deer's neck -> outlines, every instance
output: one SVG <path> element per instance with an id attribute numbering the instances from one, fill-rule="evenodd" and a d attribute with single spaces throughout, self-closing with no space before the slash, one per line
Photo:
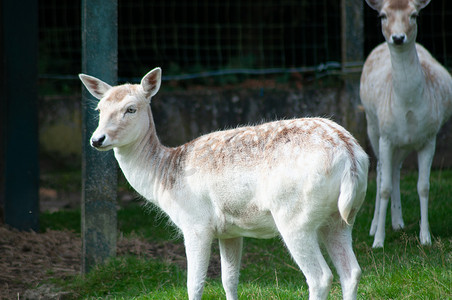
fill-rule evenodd
<path id="1" fill-rule="evenodd" d="M 171 172 L 167 166 L 171 156 L 172 150 L 162 145 L 157 136 L 151 116 L 151 125 L 149 129 L 142 138 L 131 144 L 120 148 L 114 148 L 115 156 L 121 169 L 130 185 L 141 195 L 147 199 L 157 204 L 158 194 L 162 191 L 163 183 L 166 177 L 166 173 Z"/>
<path id="2" fill-rule="evenodd" d="M 396 96 L 400 101 L 414 102 L 422 98 L 423 91 L 425 83 L 425 79 L 416 49 L 415 41 L 414 43 L 400 47 L 389 45 L 389 48 L 391 57 L 392 73 L 393 89 Z"/>

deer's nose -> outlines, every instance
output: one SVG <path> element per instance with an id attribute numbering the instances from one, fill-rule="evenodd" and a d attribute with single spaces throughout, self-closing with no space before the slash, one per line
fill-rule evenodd
<path id="1" fill-rule="evenodd" d="M 99 137 L 92 137 L 91 141 L 91 145 L 96 148 L 97 148 L 101 147 L 106 137 L 107 136 L 103 135 Z"/>
<path id="2" fill-rule="evenodd" d="M 403 34 L 399 34 L 401 35 L 392 35 L 392 39 L 394 43 L 394 44 L 399 45 L 403 44 L 405 41 L 405 35 Z"/>

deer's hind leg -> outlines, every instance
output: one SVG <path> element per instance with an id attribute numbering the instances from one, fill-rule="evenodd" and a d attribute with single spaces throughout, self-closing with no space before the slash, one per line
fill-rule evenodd
<path id="1" fill-rule="evenodd" d="M 333 277 L 332 273 L 325 260 L 320 250 L 317 231 L 318 225 L 309 222 L 301 223 L 295 218 L 288 218 L 283 215 L 279 218 L 275 216 L 275 222 L 288 249 L 295 261 L 302 271 L 306 278 L 309 289 L 309 299 L 327 299 L 328 294 L 331 287 Z"/>
<path id="2" fill-rule="evenodd" d="M 351 300 L 356 299 L 358 285 L 361 275 L 361 270 L 352 248 L 352 227 L 338 218 L 336 222 L 332 222 L 325 226 L 319 231 L 321 238 L 336 269 L 340 277 L 341 285 L 342 287 L 343 299 L 349 299 Z"/>

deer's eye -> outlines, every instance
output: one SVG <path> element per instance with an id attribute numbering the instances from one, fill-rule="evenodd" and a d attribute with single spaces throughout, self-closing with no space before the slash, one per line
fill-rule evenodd
<path id="1" fill-rule="evenodd" d="M 134 114 L 137 110 L 135 107 L 131 106 L 130 108 L 129 106 L 126 110 L 126 113 L 129 114 Z"/>
<path id="2" fill-rule="evenodd" d="M 418 13 L 416 12 L 415 12 L 410 15 L 410 20 L 412 21 L 416 21 L 417 17 L 418 17 Z"/>

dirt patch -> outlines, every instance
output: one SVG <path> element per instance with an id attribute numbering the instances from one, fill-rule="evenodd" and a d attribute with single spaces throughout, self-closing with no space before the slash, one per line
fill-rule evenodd
<path id="1" fill-rule="evenodd" d="M 49 231 L 45 233 L 39 234 L 35 232 L 22 232 L 3 226 L 0 229 L 0 299 L 22 299 L 26 290 L 50 278 L 65 278 L 76 274 L 80 272 L 81 240 L 75 233 L 67 231 Z"/>
<path id="2" fill-rule="evenodd" d="M 0 299 L 64 299 L 69 294 L 48 283 L 52 279 L 68 279 L 81 273 L 81 235 L 71 231 L 64 231 L 48 230 L 42 233 L 19 231 L 8 226 L 0 223 Z M 117 256 L 134 255 L 146 259 L 156 259 L 175 264 L 186 270 L 186 259 L 184 245 L 180 242 L 169 241 L 161 242 L 152 242 L 137 236 L 119 237 L 117 247 Z M 48 187 L 40 187 L 40 211 L 54 212 L 64 209 L 72 209 L 80 207 L 81 194 L 79 190 L 67 192 Z M 218 245 L 214 244 L 207 277 L 214 278 L 221 276 Z M 121 207 L 130 204 L 136 197 L 136 193 L 121 189 L 118 193 L 118 203 Z"/>
<path id="3" fill-rule="evenodd" d="M 6 226 L 0 226 L 0 299 L 62 299 L 68 294 L 63 291 L 58 291 L 52 286 L 44 283 L 53 278 L 63 279 L 80 274 L 81 266 L 81 239 L 75 232 L 49 230 L 45 233 L 27 232 L 21 232 Z M 118 238 L 117 256 L 130 255 L 135 255 L 140 257 L 157 259 L 176 264 L 182 268 L 186 268 L 185 250 L 183 244 L 170 242 L 150 243 L 137 237 Z M 218 277 L 220 273 L 220 261 L 218 253 L 214 250 L 208 272 L 209 278 Z"/>

